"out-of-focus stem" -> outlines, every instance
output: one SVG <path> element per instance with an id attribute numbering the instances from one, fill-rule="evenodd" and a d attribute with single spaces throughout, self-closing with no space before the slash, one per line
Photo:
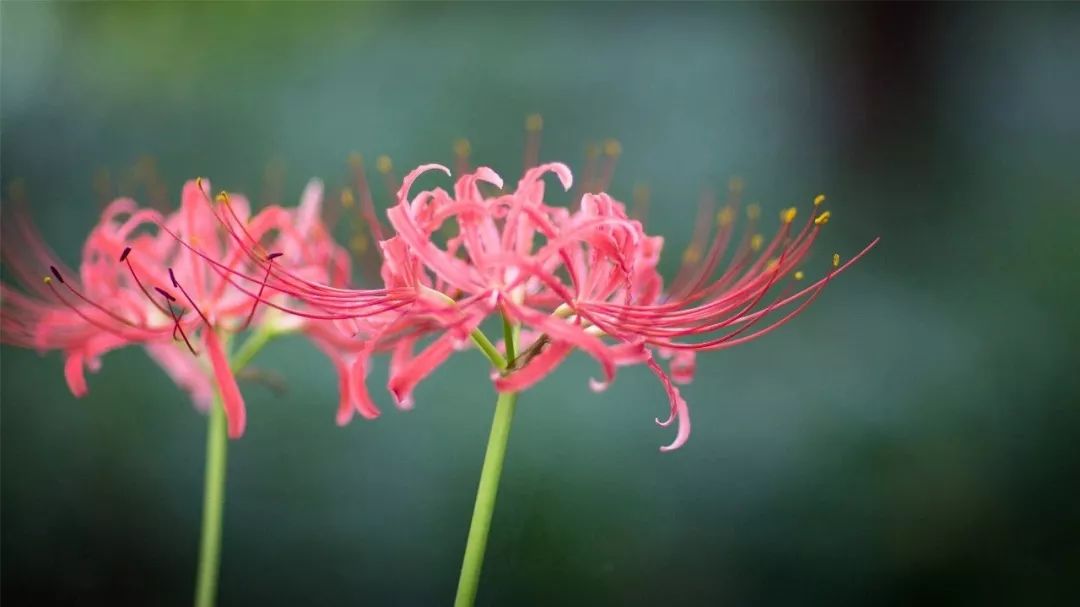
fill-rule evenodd
<path id="1" fill-rule="evenodd" d="M 223 514 L 224 510 L 227 455 L 227 421 L 221 396 L 219 392 L 214 398 L 209 411 L 205 461 L 203 508 L 195 602 L 196 607 L 213 607 L 216 602 L 220 563 Z M 263 328 L 252 333 L 231 358 L 230 365 L 234 372 L 242 371 L 255 356 L 277 333 L 269 329 Z"/>

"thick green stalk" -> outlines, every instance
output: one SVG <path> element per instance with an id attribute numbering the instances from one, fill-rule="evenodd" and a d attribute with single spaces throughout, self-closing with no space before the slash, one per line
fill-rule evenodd
<path id="1" fill-rule="evenodd" d="M 507 447 L 511 423 L 516 405 L 517 393 L 502 393 L 498 397 L 484 460 L 461 570 L 454 607 L 472 607 L 476 596 L 493 515 L 496 498 Z M 505 360 L 513 360 L 517 329 L 509 323 L 504 324 L 507 352 Z M 492 363 L 500 366 L 493 358 Z"/>
<path id="2" fill-rule="evenodd" d="M 224 508 L 227 455 L 227 421 L 220 393 L 215 395 L 208 416 L 204 479 L 204 497 L 195 602 L 196 607 L 214 607 L 216 600 L 220 563 L 223 514 Z M 230 366 L 235 373 L 245 368 L 266 343 L 275 336 L 275 332 L 267 329 L 260 329 L 251 334 L 231 358 Z"/>

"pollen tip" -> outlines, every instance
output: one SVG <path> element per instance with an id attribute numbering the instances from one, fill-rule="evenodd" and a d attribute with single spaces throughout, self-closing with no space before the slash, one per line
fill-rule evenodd
<path id="1" fill-rule="evenodd" d="M 831 211 L 825 211 L 819 216 L 814 220 L 815 225 L 821 226 L 826 224 L 829 222 L 831 215 Z"/>
<path id="2" fill-rule="evenodd" d="M 762 247 L 764 242 L 764 238 L 762 234 L 754 234 L 751 238 L 750 244 L 752 251 L 759 251 Z"/>
<path id="3" fill-rule="evenodd" d="M 355 199 L 351 188 L 346 187 L 342 191 L 340 197 L 340 202 L 343 207 L 347 208 L 351 208 L 355 203 Z"/>
<path id="4" fill-rule="evenodd" d="M 600 153 L 600 147 L 597 143 L 593 142 L 587 142 L 585 148 L 585 153 L 587 158 L 592 159 L 597 157 Z"/>
<path id="5" fill-rule="evenodd" d="M 755 220 L 760 217 L 761 209 L 760 204 L 754 203 L 747 206 L 746 211 L 747 217 L 751 220 Z"/>
<path id="6" fill-rule="evenodd" d="M 171 281 L 174 287 L 179 288 L 179 285 L 177 280 L 176 279 L 172 268 L 168 268 L 168 273 Z"/>
<path id="7" fill-rule="evenodd" d="M 802 280 L 805 276 L 803 271 L 799 270 L 801 271 L 796 271 L 793 276 L 795 280 Z"/>
<path id="8" fill-rule="evenodd" d="M 683 257 L 683 263 L 695 263 L 701 259 L 701 253 L 697 246 L 690 245 L 684 252 Z"/>
<path id="9" fill-rule="evenodd" d="M 219 203 L 229 203 L 229 198 L 228 193 L 223 190 L 217 194 L 215 200 Z"/>
<path id="10" fill-rule="evenodd" d="M 744 181 L 740 176 L 734 176 L 729 179 L 728 184 L 728 191 L 733 194 L 736 194 L 742 192 L 744 188 Z"/>
<path id="11" fill-rule="evenodd" d="M 717 213 L 716 218 L 717 224 L 721 227 L 726 227 L 731 225 L 734 221 L 734 209 L 730 206 L 726 206 Z"/>
<path id="12" fill-rule="evenodd" d="M 44 276 L 43 278 L 43 282 L 48 285 L 52 283 L 52 277 L 50 276 Z"/>
<path id="13" fill-rule="evenodd" d="M 780 218 L 783 224 L 791 224 L 797 215 L 797 207 L 791 207 L 780 212 Z"/>
<path id="14" fill-rule="evenodd" d="M 471 152 L 471 144 L 467 138 L 458 138 L 453 145 L 453 151 L 456 156 L 460 158 L 468 157 Z"/>
<path id="15" fill-rule="evenodd" d="M 620 155 L 623 150 L 619 141 L 615 139 L 607 139 L 603 145 L 603 150 L 604 154 L 612 157 L 616 157 Z"/>
<path id="16" fill-rule="evenodd" d="M 773 258 L 768 261 L 765 268 L 766 271 L 772 271 L 776 269 L 779 264 L 779 258 Z"/>
<path id="17" fill-rule="evenodd" d="M 377 171 L 383 174 L 387 174 L 392 170 L 393 166 L 391 158 L 387 155 L 384 154 L 379 156 L 376 161 L 376 167 Z"/>
<path id="18" fill-rule="evenodd" d="M 58 270 L 55 266 L 50 265 L 50 270 L 51 272 L 61 284 L 64 284 L 65 282 L 62 276 Z"/>
<path id="19" fill-rule="evenodd" d="M 347 163 L 354 169 L 358 169 L 362 168 L 363 162 L 363 158 L 361 154 L 357 152 L 353 152 L 348 155 Z"/>
<path id="20" fill-rule="evenodd" d="M 368 240 L 363 234 L 358 234 L 351 239 L 349 243 L 350 248 L 355 252 L 359 254 L 362 254 L 366 252 L 368 247 Z"/>
<path id="21" fill-rule="evenodd" d="M 819 194 L 814 198 L 813 202 L 814 206 L 819 206 L 826 200 L 826 196 L 823 194 Z"/>
<path id="22" fill-rule="evenodd" d="M 838 267 L 840 263 L 840 256 L 838 253 L 834 253 L 832 259 L 832 264 L 834 268 Z"/>
<path id="23" fill-rule="evenodd" d="M 131 247 L 125 247 L 119 259 L 120 262 L 124 262 L 127 258 L 129 255 L 131 251 Z"/>
<path id="24" fill-rule="evenodd" d="M 528 132 L 536 132 L 541 130 L 543 126 L 543 121 L 542 116 L 538 113 L 527 115 L 525 122 L 525 127 Z"/>

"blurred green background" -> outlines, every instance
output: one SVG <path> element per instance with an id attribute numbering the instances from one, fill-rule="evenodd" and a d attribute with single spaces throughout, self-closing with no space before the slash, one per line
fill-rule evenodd
<path id="1" fill-rule="evenodd" d="M 545 117 L 543 156 L 580 166 L 585 141 L 618 136 L 624 149 L 612 191 L 626 200 L 637 182 L 653 189 L 650 231 L 667 236 L 669 277 L 689 236 L 698 193 L 739 174 L 768 213 L 824 190 L 835 215 L 815 260 L 823 266 L 833 249 L 848 255 L 879 234 L 881 246 L 828 291 L 799 321 L 760 341 L 701 358 L 697 381 L 686 389 L 695 427 L 690 443 L 673 454 L 656 452 L 673 435 L 651 421 L 668 406 L 660 386 L 644 368 L 626 369 L 608 392 L 594 396 L 585 383 L 595 366 L 582 356 L 521 398 L 478 601 L 506 605 L 670 604 L 674 605 L 1077 604 L 1080 599 L 1080 382 L 1078 367 L 1080 272 L 1080 5 L 785 5 L 104 4 L 2 3 L 2 180 L 22 183 L 38 225 L 70 263 L 99 210 L 94 178 L 107 167 L 115 185 L 141 156 L 153 155 L 174 202 L 183 180 L 199 174 L 259 198 L 268 164 L 283 166 L 285 199 L 293 200 L 311 175 L 342 185 L 347 153 L 390 154 L 399 168 L 451 158 L 451 141 L 470 137 L 475 159 L 513 177 L 520 167 L 523 116 L 538 111 Z M 250 419 L 246 437 L 231 443 L 221 605 L 448 604 L 453 594 L 494 399 L 481 356 L 461 353 L 420 387 L 414 412 L 396 412 L 384 390 L 385 359 L 369 379 L 384 416 L 335 427 L 336 380 L 320 353 L 296 338 L 272 344 L 256 362 L 285 376 L 287 395 L 245 383 Z M 195 572 L 205 420 L 141 351 L 111 353 L 78 402 L 65 388 L 59 357 L 5 348 L 2 352 L 2 587 L 4 604 L 189 604 Z"/>

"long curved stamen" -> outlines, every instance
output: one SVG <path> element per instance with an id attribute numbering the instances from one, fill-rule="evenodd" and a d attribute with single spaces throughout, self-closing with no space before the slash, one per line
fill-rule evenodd
<path id="1" fill-rule="evenodd" d="M 263 298 L 263 294 L 266 286 L 266 282 L 270 276 L 273 260 L 282 255 L 280 252 L 270 253 L 267 257 L 268 263 L 267 271 L 262 283 L 257 294 L 254 299 L 251 310 L 240 330 L 246 330 L 250 325 L 254 317 L 258 304 Z"/>
<path id="2" fill-rule="evenodd" d="M 200 316 L 206 325 L 208 330 L 212 330 L 212 325 L 206 316 L 194 301 L 183 286 L 178 282 L 172 268 L 168 268 L 168 273 L 173 286 L 181 291 L 184 296 Z"/>

